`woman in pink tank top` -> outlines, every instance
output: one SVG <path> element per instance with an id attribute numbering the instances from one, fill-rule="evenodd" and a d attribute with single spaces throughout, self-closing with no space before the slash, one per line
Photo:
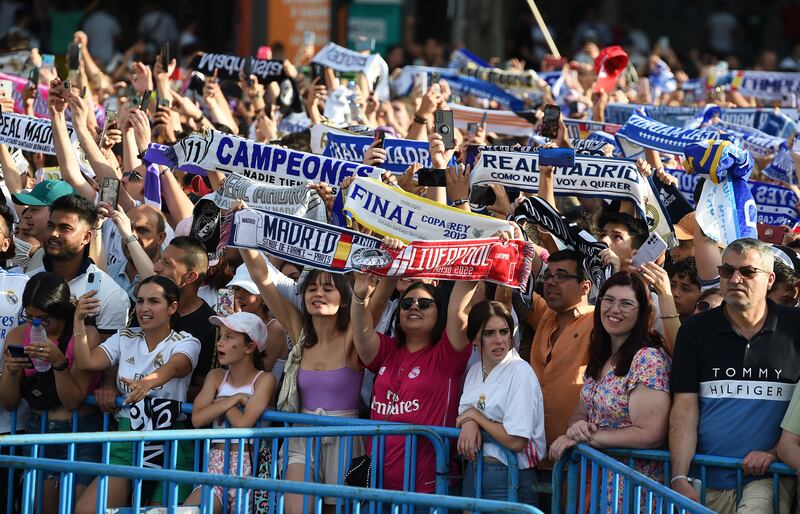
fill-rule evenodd
<path id="1" fill-rule="evenodd" d="M 278 410 L 351 417 L 357 417 L 359 396 L 363 374 L 363 367 L 354 346 L 350 318 L 351 293 L 346 277 L 312 269 L 301 281 L 299 288 L 300 304 L 299 308 L 292 302 L 293 298 L 285 298 L 275 285 L 279 278 L 277 269 L 267 263 L 257 251 L 240 249 L 251 278 L 258 288 L 265 303 L 284 328 L 294 344 L 287 361 L 278 401 Z M 313 462 L 316 450 L 313 446 L 308 454 L 305 439 L 290 439 L 281 450 L 281 467 L 284 459 L 288 459 L 285 480 L 304 481 L 306 467 L 311 467 L 311 477 L 318 469 L 321 483 L 341 484 L 350 465 L 350 459 L 363 454 L 363 444 L 360 438 L 352 437 L 352 454 L 339 460 L 339 445 L 344 443 L 344 438 L 325 438 L 320 445 L 320 462 Z M 303 496 L 286 495 L 286 507 L 288 514 L 300 514 L 302 510 Z M 324 502 L 330 506 L 336 503 L 334 498 L 325 498 Z"/>

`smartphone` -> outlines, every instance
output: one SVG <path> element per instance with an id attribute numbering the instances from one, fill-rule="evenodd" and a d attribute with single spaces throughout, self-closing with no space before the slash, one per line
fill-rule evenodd
<path id="1" fill-rule="evenodd" d="M 544 105 L 544 115 L 540 132 L 541 135 L 550 139 L 554 139 L 558 136 L 559 123 L 561 116 L 561 108 L 557 105 Z"/>
<path id="2" fill-rule="evenodd" d="M 101 282 L 101 274 L 96 272 L 92 272 L 88 274 L 87 281 L 87 285 L 86 292 L 96 290 L 99 294 Z"/>
<path id="3" fill-rule="evenodd" d="M 467 131 L 468 135 L 473 136 L 477 135 L 477 129 L 478 131 L 479 124 L 474 122 L 469 122 L 467 125 Z"/>
<path id="4" fill-rule="evenodd" d="M 102 145 L 107 129 L 109 128 L 113 128 L 117 121 L 117 111 L 106 108 L 106 113 L 105 120 L 99 141 Z"/>
<path id="5" fill-rule="evenodd" d="M 253 80 L 251 76 L 253 72 L 253 58 L 248 56 L 245 61 L 243 68 L 244 79 L 248 86 L 253 86 Z"/>
<path id="6" fill-rule="evenodd" d="M 782 96 L 781 107 L 787 108 L 791 108 L 796 109 L 797 107 L 797 95 L 794 93 L 783 93 Z"/>
<path id="7" fill-rule="evenodd" d="M 541 148 L 539 151 L 539 155 L 538 164 L 541 165 L 561 167 L 571 168 L 575 166 L 575 150 L 571 148 Z"/>
<path id="8" fill-rule="evenodd" d="M 379 143 L 374 147 L 377 148 L 384 148 L 385 135 L 385 131 L 384 130 L 376 129 L 374 133 L 374 141 Z"/>
<path id="9" fill-rule="evenodd" d="M 129 98 L 129 106 L 132 108 L 136 108 L 140 107 L 141 103 L 141 97 L 134 95 Z"/>
<path id="10" fill-rule="evenodd" d="M 65 79 L 62 83 L 62 87 L 65 92 L 71 92 L 72 84 L 70 79 Z"/>
<path id="11" fill-rule="evenodd" d="M 234 290 L 229 288 L 222 288 L 217 291 L 217 302 L 215 308 L 217 314 L 226 316 L 230 314 L 234 311 L 234 299 L 235 297 Z"/>
<path id="12" fill-rule="evenodd" d="M 654 262 L 663 252 L 667 250 L 667 244 L 657 233 L 651 233 L 632 258 L 632 265 L 638 267 L 647 262 Z"/>
<path id="13" fill-rule="evenodd" d="M 8 80 L 0 80 L 0 95 L 5 98 L 13 98 L 13 85 L 12 81 Z"/>
<path id="14" fill-rule="evenodd" d="M 310 68 L 310 76 L 312 81 L 318 78 L 321 79 L 319 83 L 323 86 L 325 84 L 324 75 L 324 65 L 317 63 L 311 63 Z"/>
<path id="15" fill-rule="evenodd" d="M 145 90 L 142 95 L 141 102 L 138 106 L 140 110 L 146 111 L 148 108 L 151 98 L 153 91 L 151 90 Z"/>
<path id="16" fill-rule="evenodd" d="M 158 108 L 164 107 L 169 109 L 170 105 L 170 100 L 166 98 L 160 97 L 158 97 L 158 102 L 157 104 Z"/>
<path id="17" fill-rule="evenodd" d="M 471 190 L 469 200 L 470 205 L 482 206 L 493 205 L 496 201 L 496 196 L 493 189 L 487 185 L 474 185 Z"/>
<path id="18" fill-rule="evenodd" d="M 488 111 L 484 111 L 481 121 L 479 125 L 480 128 L 485 128 L 488 115 Z"/>
<path id="19" fill-rule="evenodd" d="M 427 72 L 418 72 L 415 77 L 415 85 L 418 85 L 421 94 L 423 95 L 427 93 Z"/>
<path id="20" fill-rule="evenodd" d="M 100 194 L 100 201 L 108 203 L 112 208 L 116 209 L 120 190 L 120 180 L 115 178 L 107 176 L 103 178 L 103 182 Z"/>
<path id="21" fill-rule="evenodd" d="M 306 31 L 304 32 L 303 41 L 305 46 L 314 46 L 315 44 L 315 33 L 312 31 Z"/>
<path id="22" fill-rule="evenodd" d="M 440 81 L 441 76 L 440 73 L 436 72 L 433 72 L 431 75 L 431 83 L 432 85 L 436 84 L 438 85 Z"/>
<path id="23" fill-rule="evenodd" d="M 435 133 L 439 134 L 442 138 L 444 143 L 444 149 L 449 150 L 455 148 L 454 128 L 453 117 L 453 111 L 437 110 L 434 114 L 434 127 Z"/>
<path id="24" fill-rule="evenodd" d="M 6 348 L 10 356 L 16 358 L 27 358 L 31 363 L 30 358 L 24 351 L 24 347 L 15 345 L 7 345 Z"/>
<path id="25" fill-rule="evenodd" d="M 38 87 L 39 79 L 39 68 L 37 67 L 33 67 L 29 72 L 28 76 L 28 80 L 30 84 L 31 84 L 35 87 Z"/>
<path id="26" fill-rule="evenodd" d="M 161 44 L 161 48 L 160 52 L 161 56 L 162 64 L 165 71 L 167 70 L 172 59 L 170 44 L 168 41 Z"/>
<path id="27" fill-rule="evenodd" d="M 370 52 L 374 51 L 375 45 L 375 39 L 369 39 L 364 36 L 357 36 L 355 42 L 355 51 L 360 52 Z"/>
<path id="28" fill-rule="evenodd" d="M 68 68 L 70 72 L 78 71 L 80 67 L 80 56 L 82 45 L 74 43 L 70 43 L 68 50 Z"/>
<path id="29" fill-rule="evenodd" d="M 55 55 L 53 54 L 42 54 L 42 66 L 52 68 L 55 66 Z"/>
<path id="30" fill-rule="evenodd" d="M 422 168 L 417 172 L 418 182 L 419 186 L 440 187 L 446 187 L 446 179 L 445 170 L 441 169 L 426 168 Z"/>
<path id="31" fill-rule="evenodd" d="M 759 240 L 767 243 L 779 245 L 783 243 L 784 236 L 786 232 L 786 227 L 777 226 L 759 223 L 757 223 L 758 236 Z"/>

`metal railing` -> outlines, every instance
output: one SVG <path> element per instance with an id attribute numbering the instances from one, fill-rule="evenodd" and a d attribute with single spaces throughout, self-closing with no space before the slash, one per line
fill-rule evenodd
<path id="1" fill-rule="evenodd" d="M 615 459 L 585 444 L 578 444 L 555 465 L 553 473 L 553 491 L 552 512 L 572 514 L 587 512 L 592 514 L 600 512 L 668 513 L 713 514 L 713 511 L 681 495 L 670 488 L 638 472 Z"/>

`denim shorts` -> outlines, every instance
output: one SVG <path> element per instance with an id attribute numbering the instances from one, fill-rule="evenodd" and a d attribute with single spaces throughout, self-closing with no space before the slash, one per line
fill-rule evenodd
<path id="1" fill-rule="evenodd" d="M 508 468 L 499 462 L 493 461 L 484 461 L 483 468 L 481 498 L 493 500 L 508 501 Z M 518 492 L 517 502 L 535 506 L 538 501 L 537 494 L 533 492 L 532 487 L 536 480 L 536 471 L 533 467 L 519 471 Z M 462 487 L 462 497 L 476 497 L 476 477 L 477 471 L 475 462 L 467 462 Z"/>
<path id="2" fill-rule="evenodd" d="M 86 462 L 100 462 L 101 444 L 78 444 L 75 448 L 74 460 Z M 103 413 L 93 413 L 78 417 L 78 432 L 98 432 L 103 430 Z M 59 460 L 67 460 L 69 445 L 43 445 L 38 448 L 38 457 Z M 74 433 L 72 420 L 48 420 L 43 433 Z M 42 415 L 31 412 L 26 429 L 29 434 L 42 433 Z M 78 485 L 88 485 L 96 476 L 90 475 L 75 474 L 74 483 Z M 46 479 L 56 479 L 60 478 L 60 473 L 48 471 L 45 475 Z M 32 453 L 30 446 L 27 453 Z"/>

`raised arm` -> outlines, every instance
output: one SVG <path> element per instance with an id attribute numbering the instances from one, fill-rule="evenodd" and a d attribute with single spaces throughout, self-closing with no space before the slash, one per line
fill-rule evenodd
<path id="1" fill-rule="evenodd" d="M 252 280 L 257 286 L 265 303 L 289 334 L 295 344 L 299 340 L 303 325 L 300 311 L 288 300 L 281 295 L 274 283 L 272 272 L 258 251 L 241 248 L 239 249 Z"/>
<path id="2" fill-rule="evenodd" d="M 96 316 L 100 308 L 100 299 L 96 297 L 96 291 L 91 291 L 81 296 L 76 307 L 73 329 L 74 340 L 75 366 L 77 370 L 90 371 L 101 371 L 110 367 L 112 363 L 105 351 L 97 347 L 91 348 L 88 340 L 87 329 L 84 321 L 87 316 Z"/>
<path id="3" fill-rule="evenodd" d="M 380 338 L 375 328 L 375 322 L 369 304 L 377 284 L 376 278 L 363 273 L 356 273 L 356 278 L 353 287 L 353 295 L 350 309 L 351 317 L 350 321 L 355 349 L 363 363 L 368 365 L 376 358 L 380 348 Z"/>
<path id="4" fill-rule="evenodd" d="M 70 139 L 66 124 L 65 111 L 67 105 L 62 95 L 63 91 L 60 79 L 54 79 L 51 83 L 48 101 L 50 113 L 54 147 L 62 176 L 81 196 L 94 201 L 96 194 L 94 188 L 81 173 L 79 163 Z"/>
<path id="5" fill-rule="evenodd" d="M 447 336 L 454 349 L 461 352 L 470 342 L 466 335 L 466 331 L 468 314 L 468 308 L 478 282 L 474 282 L 458 281 L 453 288 L 448 306 L 446 329 Z"/>

